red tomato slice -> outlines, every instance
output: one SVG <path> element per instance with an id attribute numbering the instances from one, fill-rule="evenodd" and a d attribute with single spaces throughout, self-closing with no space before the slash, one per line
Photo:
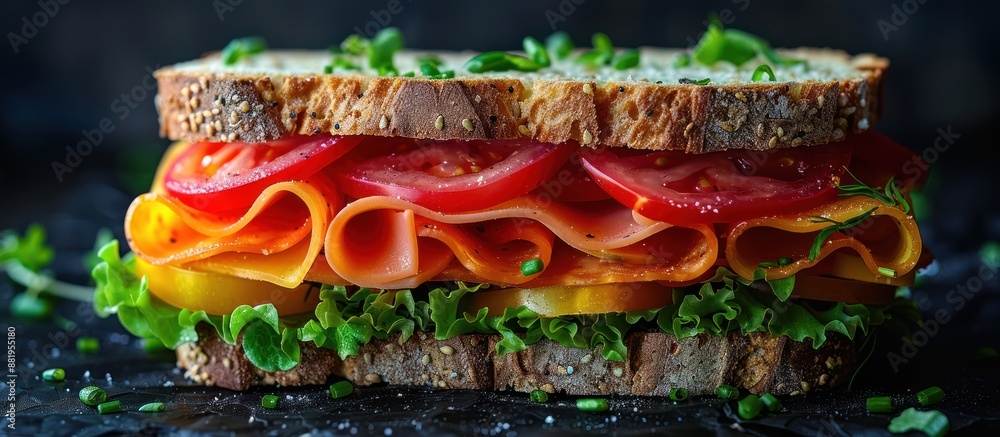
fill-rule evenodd
<path id="1" fill-rule="evenodd" d="M 895 177 L 896 184 L 904 193 L 920 187 L 924 184 L 930 172 L 929 168 L 919 155 L 877 132 L 869 132 L 850 137 L 848 141 L 853 147 L 853 151 L 850 170 L 853 175 L 868 185 L 874 188 L 882 188 L 890 177 Z M 848 175 L 840 182 L 845 185 L 852 185 L 858 183 Z"/>
<path id="2" fill-rule="evenodd" d="M 578 154 L 574 152 L 564 163 L 562 167 L 550 178 L 533 191 L 537 195 L 564 202 L 582 202 L 611 199 L 611 197 L 600 187 L 583 167 Z"/>
<path id="3" fill-rule="evenodd" d="M 842 144 L 778 149 L 767 151 L 728 151 L 703 154 L 688 154 L 678 151 L 645 152 L 611 148 L 581 149 L 580 153 L 584 166 L 602 188 L 620 202 L 649 218 L 680 225 L 699 223 L 727 223 L 754 217 L 795 212 L 814 206 L 835 195 L 835 184 L 850 161 L 851 146 Z"/>
<path id="4" fill-rule="evenodd" d="M 400 198 L 440 212 L 459 212 L 483 209 L 524 194 L 537 187 L 558 169 L 577 146 L 569 143 L 555 145 L 528 140 L 502 141 L 423 141 L 401 138 L 370 138 L 344 161 L 336 173 L 338 184 L 345 193 L 356 198 L 380 195 Z"/>
<path id="5" fill-rule="evenodd" d="M 164 179 L 164 187 L 168 193 L 182 202 L 199 210 L 213 212 L 227 211 L 250 206 L 263 190 L 274 183 L 308 178 L 346 153 L 361 141 L 361 137 L 335 137 L 326 135 L 292 137 L 263 143 L 196 143 L 191 145 L 170 166 Z"/>

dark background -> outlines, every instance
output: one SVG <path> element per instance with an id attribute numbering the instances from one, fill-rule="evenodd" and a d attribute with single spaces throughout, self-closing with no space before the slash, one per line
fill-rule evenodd
<path id="1" fill-rule="evenodd" d="M 711 11 L 734 17 L 730 26 L 756 33 L 777 46 L 835 46 L 851 53 L 870 52 L 890 58 L 883 118 L 875 128 L 935 162 L 920 223 L 924 242 L 940 259 L 940 272 L 914 293 L 928 321 L 941 309 L 950 318 L 898 372 L 890 367 L 889 354 L 902 352 L 898 342 L 885 341 L 860 376 L 860 390 L 787 399 L 790 412 L 762 421 L 758 432 L 774 432 L 766 426 L 789 427 L 800 433 L 883 432 L 889 417 L 865 414 L 864 397 L 892 393 L 900 400 L 931 384 L 940 384 L 949 396 L 941 406 L 954 424 L 971 434 L 998 427 L 997 364 L 976 362 L 973 354 L 979 346 L 1000 346 L 1000 280 L 985 281 L 984 290 L 958 308 L 947 294 L 971 279 L 982 264 L 978 252 L 983 243 L 1000 239 L 1000 212 L 995 133 L 1000 97 L 995 71 L 1000 71 L 999 2 L 948 2 L 940 0 L 767 2 L 760 0 L 694 2 L 565 0 L 456 1 L 400 0 L 403 10 L 387 23 L 403 30 L 409 47 L 435 49 L 518 49 L 522 36 L 546 37 L 555 28 L 569 32 L 578 45 L 588 45 L 592 32 L 605 31 L 618 46 L 690 46 L 699 36 Z M 372 13 L 385 9 L 388 1 L 346 2 L 210 1 L 89 2 L 68 0 L 14 53 L 9 33 L 23 34 L 24 22 L 44 10 L 37 0 L 2 2 L 0 28 L 6 36 L 0 54 L 0 229 L 24 229 L 30 222 L 43 222 L 58 253 L 52 268 L 63 279 L 85 284 L 87 275 L 79 260 L 100 227 L 109 227 L 121 238 L 124 212 L 135 195 L 147 190 L 153 169 L 169 141 L 159 138 L 153 95 L 143 87 L 150 70 L 219 50 L 235 36 L 262 35 L 273 48 L 326 48 L 374 20 Z M 114 373 L 121 396 L 169 397 L 177 409 L 160 423 L 206 431 L 229 425 L 231 430 L 260 432 L 263 426 L 288 426 L 297 433 L 362 418 L 383 427 L 396 426 L 398 436 L 420 423 L 438 431 L 476 432 L 503 419 L 519 425 L 520 435 L 531 434 L 548 414 L 559 419 L 551 428 L 564 430 L 583 425 L 623 432 L 645 429 L 648 421 L 681 432 L 714 427 L 719 435 L 731 432 L 732 414 L 718 402 L 704 401 L 679 409 L 650 399 L 617 399 L 613 411 L 639 411 L 621 416 L 618 425 L 576 412 L 570 401 L 558 398 L 559 405 L 535 409 L 520 396 L 403 389 L 400 402 L 395 388 L 361 389 L 355 400 L 335 405 L 317 388 L 290 390 L 301 415 L 247 423 L 247 414 L 268 415 L 259 408 L 260 391 L 242 395 L 187 386 L 168 355 L 152 361 L 113 319 L 80 321 L 85 335 L 100 336 L 109 351 L 103 357 L 82 357 L 67 348 L 49 363 L 67 368 L 67 375 Z M 102 421 L 70 398 L 91 380 L 71 377 L 55 389 L 34 380 L 36 371 L 21 374 L 19 403 L 26 430 L 64 432 L 66 422 L 85 434 L 124 429 L 135 431 L 149 428 L 148 417 L 126 415 Z M 76 145 L 106 117 L 115 126 L 73 170 L 58 179 L 51 164 L 66 160 L 66 145 Z M 52 324 L 17 323 L 22 357 L 30 356 L 24 347 L 60 329 Z M 943 152 L 933 149 L 940 128 L 961 136 Z M 6 302 L 17 290 L 0 282 L 0 314 L 7 320 Z M 87 314 L 87 304 L 61 303 L 60 314 Z M 884 34 L 879 20 L 897 28 Z"/>

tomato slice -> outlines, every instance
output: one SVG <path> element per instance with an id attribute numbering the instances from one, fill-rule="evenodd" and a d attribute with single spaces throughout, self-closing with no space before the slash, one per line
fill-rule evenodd
<path id="1" fill-rule="evenodd" d="M 596 183 L 591 175 L 584 169 L 577 152 L 573 152 L 560 168 L 546 181 L 532 192 L 544 198 L 566 202 L 584 202 L 611 199 L 610 195 L 606 192 Z"/>
<path id="2" fill-rule="evenodd" d="M 218 212 L 248 207 L 264 189 L 275 183 L 308 178 L 346 153 L 361 141 L 361 137 L 351 137 L 322 135 L 292 137 L 263 143 L 193 143 L 170 165 L 164 179 L 164 187 L 169 194 L 184 203 L 201 211 Z"/>
<path id="3" fill-rule="evenodd" d="M 348 157 L 336 172 L 339 186 L 349 195 L 356 198 L 381 195 L 400 198 L 439 212 L 462 212 L 483 209 L 527 193 L 547 179 L 558 169 L 577 146 L 567 143 L 556 145 L 529 140 L 501 141 L 423 141 L 400 138 L 369 138 Z"/>
<path id="4" fill-rule="evenodd" d="M 268 282 L 246 279 L 228 275 L 202 272 L 179 267 L 152 265 L 136 257 L 136 275 L 147 278 L 150 292 L 165 302 L 173 306 L 194 311 L 204 310 L 210 315 L 227 315 L 240 305 L 250 305 L 273 304 L 281 316 L 312 312 L 319 303 L 319 290 L 317 284 L 305 283 L 293 289 L 284 288 Z"/>
<path id="5" fill-rule="evenodd" d="M 876 132 L 868 132 L 853 136 L 848 140 L 853 148 L 850 170 L 853 175 L 873 188 L 882 188 L 890 177 L 894 177 L 898 188 L 905 193 L 923 186 L 930 172 L 929 168 L 919 155 L 883 135 Z M 841 184 L 850 185 L 858 183 L 848 175 Z"/>
<path id="6" fill-rule="evenodd" d="M 705 223 L 727 223 L 754 217 L 795 212 L 817 205 L 835 195 L 835 185 L 851 160 L 851 147 L 846 143 L 817 146 L 777 149 L 769 151 L 728 151 L 703 154 L 689 154 L 678 151 L 645 152 L 611 148 L 581 149 L 580 154 L 584 166 L 602 188 L 620 202 L 646 217 L 679 225 Z"/>
<path id="7" fill-rule="evenodd" d="M 515 308 L 523 305 L 543 318 L 569 315 L 598 314 L 658 308 L 673 304 L 673 289 L 651 282 L 637 282 L 635 283 L 615 283 L 595 285 L 567 286 L 554 286 L 526 289 L 515 288 L 496 290 L 479 291 L 465 295 L 460 303 L 460 307 L 463 311 L 474 313 L 485 307 L 489 309 L 488 316 L 502 315 L 505 308 Z"/>

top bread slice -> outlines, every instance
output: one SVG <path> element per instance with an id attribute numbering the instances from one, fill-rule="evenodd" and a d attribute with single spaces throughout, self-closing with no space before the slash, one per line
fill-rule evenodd
<path id="1" fill-rule="evenodd" d="M 159 88 L 157 102 L 162 136 L 175 140 L 259 143 L 294 135 L 319 134 L 397 136 L 427 139 L 532 139 L 552 143 L 573 141 L 590 146 L 602 145 L 651 150 L 680 150 L 696 154 L 729 149 L 767 150 L 774 148 L 823 144 L 844 139 L 846 135 L 868 130 L 881 114 L 882 77 L 889 61 L 870 54 L 851 56 L 837 50 L 804 48 L 778 51 L 782 55 L 806 60 L 808 64 L 774 68 L 776 81 L 751 82 L 752 71 L 763 62 L 750 62 L 739 68 L 730 65 L 673 67 L 682 50 L 642 48 L 639 67 L 621 71 L 606 66 L 590 71 L 566 60 L 534 73 L 508 72 L 472 74 L 461 66 L 476 53 L 402 51 L 394 57 L 399 72 L 417 71 L 418 77 L 380 77 L 369 69 L 323 72 L 334 56 L 326 52 L 272 50 L 240 60 L 236 65 L 224 66 L 218 53 L 156 71 Z M 419 77 L 418 56 L 433 54 L 445 61 L 441 70 L 455 70 L 456 78 L 435 80 Z M 680 83 L 705 78 L 712 79 L 708 86 Z M 367 67 L 361 58 L 355 63 Z"/>

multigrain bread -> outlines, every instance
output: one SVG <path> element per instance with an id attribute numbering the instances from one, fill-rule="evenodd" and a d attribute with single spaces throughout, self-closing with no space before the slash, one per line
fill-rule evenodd
<path id="1" fill-rule="evenodd" d="M 379 77 L 370 71 L 322 73 L 332 56 L 325 52 L 269 51 L 246 59 L 236 66 L 223 67 L 217 52 L 198 60 L 167 67 L 156 72 L 161 135 L 174 140 L 263 142 L 293 135 L 318 134 L 396 136 L 435 139 L 515 139 L 528 137 L 552 144 L 575 140 L 581 144 L 702 153 L 728 149 L 766 150 L 781 147 L 816 145 L 842 140 L 847 134 L 867 131 L 880 116 L 883 73 L 889 61 L 869 54 L 852 57 L 840 51 L 808 48 L 779 51 L 786 56 L 807 60 L 809 64 L 775 69 L 776 81 L 751 82 L 751 71 L 722 63 L 714 67 L 671 67 L 681 50 L 642 48 L 640 68 L 620 71 L 605 67 L 595 71 L 583 70 L 568 60 L 535 73 L 466 73 L 460 66 L 475 53 L 433 52 L 444 61 L 444 69 L 455 69 L 456 78 L 437 80 L 403 77 Z M 399 72 L 416 69 L 416 58 L 428 52 L 403 51 L 395 57 Z M 678 83 L 683 79 L 711 78 L 712 82 L 704 86 Z"/>
<path id="2" fill-rule="evenodd" d="M 440 341 L 428 334 L 419 332 L 401 345 L 395 335 L 385 340 L 373 340 L 362 347 L 357 355 L 340 360 L 334 351 L 317 347 L 309 342 L 300 342 L 302 362 L 290 371 L 265 372 L 252 365 L 242 351 L 241 341 L 231 345 L 223 341 L 210 326 L 200 325 L 198 343 L 184 345 L 177 349 L 178 366 L 187 370 L 185 375 L 197 382 L 241 391 L 255 385 L 274 385 L 295 386 L 325 383 L 333 375 L 363 386 L 381 383 L 454 389 L 531 391 L 536 390 L 573 395 L 626 395 L 667 396 L 672 388 L 683 387 L 692 395 L 711 395 L 720 384 L 731 384 L 754 393 L 795 394 L 834 387 L 848 381 L 855 365 L 856 355 L 853 342 L 834 334 L 818 349 L 786 338 L 754 333 L 744 336 L 736 332 L 724 337 L 704 335 L 679 340 L 671 334 L 660 332 L 633 332 L 626 337 L 627 355 L 622 362 L 604 360 L 599 349 L 567 348 L 554 341 L 543 339 L 521 352 L 497 355 L 494 348 L 498 336 L 471 334 Z"/>

